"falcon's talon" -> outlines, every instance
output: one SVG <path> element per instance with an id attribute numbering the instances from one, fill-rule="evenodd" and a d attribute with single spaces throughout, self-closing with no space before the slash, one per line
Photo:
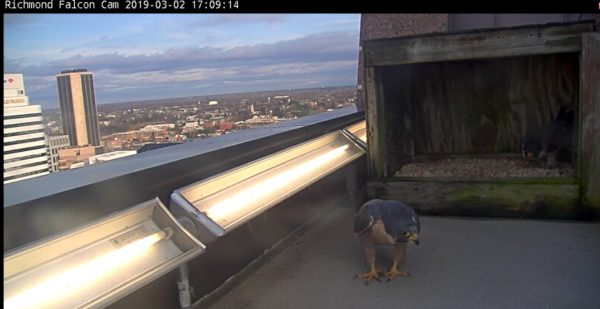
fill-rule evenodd
<path id="1" fill-rule="evenodd" d="M 389 271 L 385 273 L 385 275 L 388 279 L 388 282 L 392 280 L 393 278 L 401 276 L 406 277 L 411 277 L 410 273 L 406 272 L 401 272 L 399 271 L 394 267 L 389 270 Z"/>
<path id="2" fill-rule="evenodd" d="M 374 279 L 380 282 L 381 282 L 380 278 L 380 272 L 374 269 L 372 269 L 372 270 L 366 273 L 362 274 L 358 274 L 353 277 L 356 279 L 366 279 L 365 281 L 365 285 L 367 285 Z"/>

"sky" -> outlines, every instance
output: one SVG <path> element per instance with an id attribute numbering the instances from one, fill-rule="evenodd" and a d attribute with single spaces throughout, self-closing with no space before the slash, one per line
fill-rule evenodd
<path id="1" fill-rule="evenodd" d="M 64 70 L 84 68 L 93 73 L 97 104 L 167 98 L 270 90 L 355 85 L 357 79 L 360 14 L 4 14 L 4 72 L 24 74 L 25 89 L 31 104 L 38 104 L 46 108 L 59 108 L 56 75 Z"/>

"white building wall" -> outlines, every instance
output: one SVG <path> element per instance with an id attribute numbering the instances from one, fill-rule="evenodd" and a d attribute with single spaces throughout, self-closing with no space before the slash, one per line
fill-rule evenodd
<path id="1" fill-rule="evenodd" d="M 23 75 L 19 73 L 5 73 L 4 76 L 4 95 L 3 95 L 5 99 L 10 97 L 13 98 L 27 98 L 25 91 L 24 84 Z"/>
<path id="2" fill-rule="evenodd" d="M 49 169 L 46 139 L 44 130 L 41 106 L 37 105 L 28 105 L 29 101 L 27 96 L 25 96 L 25 92 L 22 74 L 4 74 L 3 135 L 3 155 L 4 161 L 3 182 L 8 183 L 39 176 L 49 174 Z"/>

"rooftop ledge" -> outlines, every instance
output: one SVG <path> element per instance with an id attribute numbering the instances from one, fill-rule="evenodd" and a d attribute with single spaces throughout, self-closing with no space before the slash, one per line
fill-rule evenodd
<path id="1" fill-rule="evenodd" d="M 65 191 L 117 177 L 191 158 L 210 152 L 277 135 L 308 127 L 312 125 L 357 113 L 355 107 L 349 107 L 286 121 L 279 122 L 275 124 L 237 132 L 216 137 L 198 140 L 138 154 L 134 156 L 100 164 L 87 166 L 83 169 L 67 170 L 43 176 L 4 185 L 4 208 L 8 207 Z"/>
<path id="2" fill-rule="evenodd" d="M 4 185 L 4 251 L 9 250 L 53 234 L 79 226 L 85 223 L 157 197 L 167 203 L 170 195 L 174 190 L 224 171 L 346 126 L 364 118 L 364 113 L 356 111 L 356 107 L 348 107 L 257 128 L 211 138 L 193 141 L 79 169 L 70 170 Z M 27 233 L 22 233 L 25 225 L 28 229 Z"/>

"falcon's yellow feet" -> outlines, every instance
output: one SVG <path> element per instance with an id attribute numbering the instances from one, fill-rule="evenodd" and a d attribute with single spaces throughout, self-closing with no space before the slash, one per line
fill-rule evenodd
<path id="1" fill-rule="evenodd" d="M 389 281 L 396 277 L 402 276 L 406 277 L 410 277 L 411 276 L 410 273 L 406 272 L 400 272 L 398 271 L 396 266 L 394 265 L 393 265 L 388 272 L 385 273 L 385 276 L 389 279 L 386 281 Z"/>
<path id="2" fill-rule="evenodd" d="M 371 267 L 371 269 L 369 272 L 362 274 L 355 275 L 354 279 L 355 278 L 362 279 L 366 279 L 365 284 L 366 285 L 367 285 L 374 279 L 378 281 L 380 281 L 379 276 L 380 278 L 380 273 L 375 267 Z"/>

